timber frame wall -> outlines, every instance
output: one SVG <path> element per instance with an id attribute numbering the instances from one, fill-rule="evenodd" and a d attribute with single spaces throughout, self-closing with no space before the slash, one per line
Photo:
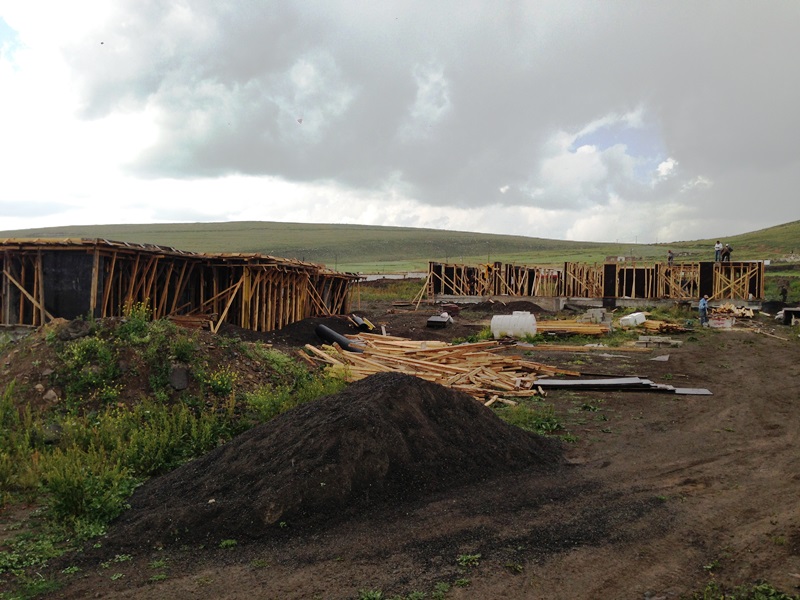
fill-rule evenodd
<path id="1" fill-rule="evenodd" d="M 632 262 L 619 262 L 599 264 L 573 263 L 567 262 L 562 269 L 512 265 L 498 262 L 476 266 L 471 266 L 430 262 L 426 290 L 429 300 L 441 295 L 474 296 L 492 296 L 497 295 L 587 298 L 622 298 L 692 300 L 706 294 L 713 300 L 761 300 L 764 296 L 764 261 L 742 262 L 695 262 L 640 264 Z"/>
<path id="2" fill-rule="evenodd" d="M 347 313 L 349 286 L 360 279 L 357 275 L 332 271 L 320 265 L 259 254 L 200 254 L 147 244 L 135 244 L 97 239 L 0 239 L 2 255 L 2 278 L 0 282 L 0 324 L 38 326 L 58 317 L 70 319 L 91 315 L 97 318 L 121 316 L 137 303 L 147 303 L 155 319 L 186 316 L 207 318 L 215 332 L 223 322 L 258 331 L 271 331 L 310 316 Z"/>

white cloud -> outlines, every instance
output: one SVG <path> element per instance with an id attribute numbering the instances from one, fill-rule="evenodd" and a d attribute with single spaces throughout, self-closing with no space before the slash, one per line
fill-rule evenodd
<path id="1" fill-rule="evenodd" d="M 795 190 L 800 186 L 800 155 L 794 133 L 799 127 L 800 81 L 791 59 L 800 47 L 796 34 L 799 15 L 793 0 L 776 0 L 769 11 L 743 0 L 735 0 L 724 13 L 704 3 L 656 4 L 640 12 L 617 0 L 598 6 L 576 0 L 484 6 L 454 2 L 358 6 L 348 2 L 221 3 L 210 0 L 170 3 L 80 1 L 75 2 L 3 2 L 0 15 L 15 36 L 0 51 L 0 143 L 2 229 L 68 223 L 251 219 L 419 225 L 570 239 L 647 241 L 728 235 L 800 218 Z M 696 218 L 695 206 L 725 203 L 729 211 L 713 222 Z M 742 39 L 770 40 L 768 44 L 742 44 Z M 756 196 L 762 211 L 749 210 Z"/>
<path id="2" fill-rule="evenodd" d="M 658 179 L 664 179 L 672 175 L 674 171 L 678 164 L 676 160 L 672 158 L 669 158 L 664 161 L 660 163 L 657 168 L 657 175 Z"/>

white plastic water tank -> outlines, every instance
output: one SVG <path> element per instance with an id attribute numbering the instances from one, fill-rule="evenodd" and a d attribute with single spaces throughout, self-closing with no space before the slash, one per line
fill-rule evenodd
<path id="1" fill-rule="evenodd" d="M 494 338 L 497 339 L 503 337 L 523 337 L 527 335 L 531 336 L 536 335 L 537 329 L 536 320 L 534 315 L 527 311 L 515 311 L 510 315 L 496 315 L 492 317 L 491 324 L 491 330 Z"/>

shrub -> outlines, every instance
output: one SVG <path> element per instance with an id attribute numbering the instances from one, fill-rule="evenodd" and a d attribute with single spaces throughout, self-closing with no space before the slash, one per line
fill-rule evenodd
<path id="1" fill-rule="evenodd" d="M 263 386 L 254 392 L 245 394 L 245 401 L 248 407 L 252 411 L 259 422 L 265 422 L 294 407 L 312 400 L 341 391 L 347 383 L 341 378 L 333 376 L 316 376 L 298 381 L 294 387 L 286 386 Z"/>
<path id="2" fill-rule="evenodd" d="M 216 370 L 203 376 L 203 383 L 214 396 L 227 396 L 231 394 L 239 376 L 227 366 L 223 366 Z"/>
<path id="3" fill-rule="evenodd" d="M 188 363 L 192 361 L 197 350 L 197 343 L 191 338 L 183 336 L 179 336 L 171 342 L 171 355 L 178 361 L 184 363 Z"/>
<path id="4" fill-rule="evenodd" d="M 152 312 L 149 307 L 149 301 L 144 301 L 131 304 L 123 309 L 124 322 L 117 329 L 115 333 L 118 338 L 135 343 L 140 343 L 146 340 L 148 332 L 148 326 L 152 317 Z"/>
<path id="5" fill-rule="evenodd" d="M 88 392 L 93 392 L 114 381 L 119 374 L 115 352 L 111 345 L 106 341 L 97 337 L 84 337 L 70 342 L 59 352 L 64 364 L 57 377 L 62 381 L 68 399 L 73 400 Z"/>
<path id="6" fill-rule="evenodd" d="M 73 445 L 65 450 L 57 449 L 49 456 L 45 458 L 42 469 L 43 487 L 49 495 L 49 511 L 56 521 L 75 527 L 84 524 L 93 524 L 106 523 L 121 513 L 125 506 L 125 501 L 137 484 L 127 468 L 122 465 L 121 461 L 110 456 L 105 450 L 92 448 L 85 450 Z"/>

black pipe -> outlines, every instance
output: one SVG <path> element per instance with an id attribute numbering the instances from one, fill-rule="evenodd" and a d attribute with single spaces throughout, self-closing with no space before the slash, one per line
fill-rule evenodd
<path id="1" fill-rule="evenodd" d="M 357 353 L 363 353 L 362 349 L 354 345 L 352 341 L 322 324 L 318 324 L 315 328 L 316 335 L 324 341 L 331 343 L 338 343 L 344 350 Z"/>

